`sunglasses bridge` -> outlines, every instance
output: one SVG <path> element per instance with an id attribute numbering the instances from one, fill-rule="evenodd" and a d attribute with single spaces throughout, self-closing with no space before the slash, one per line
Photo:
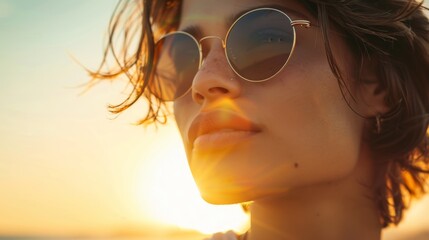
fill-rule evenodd
<path id="1" fill-rule="evenodd" d="M 202 43 L 202 41 L 209 39 L 217 39 L 221 41 L 223 49 L 224 47 L 225 49 L 226 45 L 225 41 L 221 38 L 217 36 L 207 36 L 202 38 L 197 42 L 201 45 Z"/>

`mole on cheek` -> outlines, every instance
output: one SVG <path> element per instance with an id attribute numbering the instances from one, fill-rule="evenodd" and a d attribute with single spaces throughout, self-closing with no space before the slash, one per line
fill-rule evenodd
<path id="1" fill-rule="evenodd" d="M 294 163 L 294 167 L 297 168 L 299 167 L 299 164 L 298 163 Z"/>

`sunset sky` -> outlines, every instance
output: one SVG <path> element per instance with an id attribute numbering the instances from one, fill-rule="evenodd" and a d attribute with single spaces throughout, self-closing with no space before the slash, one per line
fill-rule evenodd
<path id="1" fill-rule="evenodd" d="M 83 95 L 81 86 L 88 80 L 87 74 L 72 58 L 78 59 L 85 66 L 96 68 L 101 57 L 107 24 L 117 0 L 0 0 L 0 234 L 107 234 L 129 228 L 150 228 L 161 224 L 172 225 L 208 233 L 230 229 L 239 230 L 248 219 L 239 206 L 212 206 L 201 200 L 189 172 L 179 136 L 173 121 L 168 125 L 157 130 L 133 125 L 144 112 L 144 105 L 139 105 L 115 119 L 106 109 L 107 104 L 119 102 L 125 95 L 121 92 L 123 84 L 119 82 L 100 84 Z M 429 229 L 429 221 L 424 220 L 429 212 L 429 196 L 413 207 L 405 222 L 398 230 L 390 230 L 385 234 L 392 235 Z"/>
<path id="2" fill-rule="evenodd" d="M 206 233 L 225 230 L 233 227 L 238 228 L 246 219 L 239 206 L 217 207 L 211 206 L 201 200 L 190 175 L 174 122 L 165 127 L 147 129 L 133 125 L 143 113 L 143 106 L 139 106 L 115 119 L 106 109 L 107 104 L 116 103 L 124 97 L 121 83 L 101 84 L 84 94 L 79 86 L 88 80 L 87 72 L 72 60 L 77 59 L 86 66 L 94 69 L 100 61 L 107 24 L 117 0 L 0 0 L 0 160 L 0 233 L 43 234 L 108 233 L 127 228 L 140 228 L 160 223 L 176 225 L 201 231 Z"/>

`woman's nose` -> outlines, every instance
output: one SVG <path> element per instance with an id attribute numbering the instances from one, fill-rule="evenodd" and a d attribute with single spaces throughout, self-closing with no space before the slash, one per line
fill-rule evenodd
<path id="1" fill-rule="evenodd" d="M 203 104 L 206 101 L 213 101 L 219 98 L 235 98 L 240 95 L 242 86 L 239 78 L 230 67 L 226 58 L 224 48 L 223 50 L 222 44 L 216 41 L 211 44 L 210 48 L 203 62 L 193 81 L 192 88 L 192 96 L 194 101 L 199 104 Z"/>

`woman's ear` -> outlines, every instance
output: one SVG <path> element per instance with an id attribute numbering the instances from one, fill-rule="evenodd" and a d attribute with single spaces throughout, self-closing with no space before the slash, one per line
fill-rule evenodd
<path id="1" fill-rule="evenodd" d="M 357 75 L 358 77 L 356 84 L 357 93 L 356 99 L 358 107 L 361 111 L 362 115 L 369 117 L 373 117 L 379 115 L 383 115 L 388 112 L 390 109 L 387 104 L 386 99 L 387 92 L 381 81 L 380 77 L 378 73 L 378 64 L 374 61 L 367 58 L 361 62 L 359 71 Z"/>

